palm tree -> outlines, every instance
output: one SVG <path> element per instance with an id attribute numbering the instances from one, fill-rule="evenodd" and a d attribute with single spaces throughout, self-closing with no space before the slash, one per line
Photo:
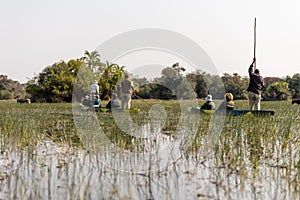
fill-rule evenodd
<path id="1" fill-rule="evenodd" d="M 186 69 L 183 67 L 179 66 L 179 63 L 177 62 L 173 64 L 172 67 L 178 74 L 179 77 L 180 73 L 180 72 L 184 72 Z"/>
<path id="2" fill-rule="evenodd" d="M 83 61 L 84 61 L 89 69 L 94 73 L 98 71 L 101 72 L 102 70 L 102 65 L 103 65 L 100 60 L 100 54 L 96 51 L 94 51 L 90 52 L 86 50 L 84 53 Z"/>
<path id="3" fill-rule="evenodd" d="M 106 63 L 106 67 L 103 72 L 99 80 L 99 85 L 101 89 L 101 98 L 104 98 L 105 96 L 109 96 L 113 93 L 111 92 L 117 92 L 117 89 L 119 81 L 121 80 L 125 71 L 124 70 L 124 66 L 120 67 L 118 64 L 114 64 L 107 61 Z"/>

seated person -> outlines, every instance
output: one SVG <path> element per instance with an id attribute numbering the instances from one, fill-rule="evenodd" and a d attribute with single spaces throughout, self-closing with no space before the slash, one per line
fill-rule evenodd
<path id="1" fill-rule="evenodd" d="M 99 96 L 100 95 L 96 95 L 95 97 L 94 104 L 95 105 L 99 107 L 100 107 L 101 102 Z"/>
<path id="2" fill-rule="evenodd" d="M 231 110 L 235 109 L 234 108 L 233 96 L 232 93 L 226 93 L 224 96 L 224 100 L 218 108 L 218 110 L 225 110 L 226 108 L 226 111 Z"/>
<path id="3" fill-rule="evenodd" d="M 87 97 L 86 95 L 82 102 L 82 105 L 85 106 L 90 107 L 90 98 L 87 94 Z"/>
<path id="4" fill-rule="evenodd" d="M 213 101 L 212 100 L 212 95 L 207 95 L 206 99 L 205 97 L 206 102 L 201 106 L 201 109 L 208 110 L 214 110 L 215 109 L 215 105 Z"/>
<path id="5" fill-rule="evenodd" d="M 121 107 L 120 102 L 117 98 L 117 95 L 116 94 L 112 94 L 111 99 L 106 106 L 106 108 L 108 108 L 111 112 L 111 109 L 119 109 Z"/>

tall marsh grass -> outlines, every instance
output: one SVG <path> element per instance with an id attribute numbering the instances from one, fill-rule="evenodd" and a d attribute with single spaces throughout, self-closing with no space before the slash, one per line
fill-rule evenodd
<path id="1" fill-rule="evenodd" d="M 93 154 L 83 145 L 79 134 L 73 123 L 72 104 L 18 104 L 12 101 L 0 101 L 0 149 L 0 199 L 7 199 L 300 199 L 300 105 L 293 105 L 289 102 L 262 102 L 262 108 L 266 110 L 275 110 L 275 116 L 256 117 L 251 115 L 241 116 L 226 116 L 220 133 L 214 136 L 214 140 L 204 149 L 212 115 L 201 115 L 194 118 L 200 121 L 191 143 L 183 143 L 187 146 L 178 162 L 170 162 L 167 167 L 152 171 L 140 173 L 119 171 L 108 165 L 105 165 L 97 154 Z M 150 123 L 149 111 L 153 105 L 158 104 L 164 106 L 166 120 L 162 125 L 161 136 L 155 140 L 171 140 L 173 132 L 179 129 L 180 107 L 176 101 L 140 100 L 133 100 L 133 106 L 141 109 L 141 113 L 129 113 L 133 121 L 142 126 Z M 150 151 L 157 143 L 129 135 L 120 129 L 114 120 L 112 113 L 96 113 L 97 119 L 107 137 L 117 146 L 131 152 Z M 236 109 L 248 109 L 248 101 L 236 101 Z M 111 154 L 107 154 L 110 164 L 116 162 Z M 144 131 L 157 130 L 152 126 Z"/>

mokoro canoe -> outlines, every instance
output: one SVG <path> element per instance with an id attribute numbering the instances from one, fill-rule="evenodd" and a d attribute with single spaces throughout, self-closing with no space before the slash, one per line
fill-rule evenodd
<path id="1" fill-rule="evenodd" d="M 97 105 L 94 105 L 90 107 L 82 105 L 81 103 L 80 105 L 80 109 L 83 111 L 89 111 L 104 112 L 111 112 L 111 110 L 105 107 L 101 107 Z M 115 109 L 115 111 L 122 112 L 138 113 L 140 112 L 140 109 L 138 108 L 134 108 L 130 109 Z"/>
<path id="2" fill-rule="evenodd" d="M 292 104 L 300 104 L 300 99 L 293 99 L 292 102 Z"/>
<path id="3" fill-rule="evenodd" d="M 131 109 L 127 109 L 121 110 L 123 109 L 117 109 L 113 111 L 122 112 L 126 112 L 135 113 L 139 113 L 140 111 L 140 109 L 138 108 L 135 108 Z M 100 112 L 111 112 L 111 110 L 107 108 L 100 107 Z"/>
<path id="4" fill-rule="evenodd" d="M 275 111 L 271 110 L 231 110 L 224 112 L 217 110 L 206 110 L 198 108 L 191 108 L 191 113 L 197 113 L 202 114 L 200 113 L 207 114 L 215 114 L 213 113 L 220 114 L 224 114 L 234 116 L 242 115 L 246 115 L 246 114 L 250 113 L 254 115 L 259 116 L 274 115 L 275 113 Z"/>
<path id="5" fill-rule="evenodd" d="M 271 110 L 230 110 L 229 112 L 228 110 L 226 114 L 229 115 L 233 115 L 235 116 L 240 115 L 244 115 L 250 113 L 254 115 L 259 116 L 274 115 L 275 113 L 275 111 Z"/>

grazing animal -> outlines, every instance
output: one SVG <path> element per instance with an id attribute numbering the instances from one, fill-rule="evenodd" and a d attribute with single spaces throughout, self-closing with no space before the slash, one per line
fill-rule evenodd
<path id="1" fill-rule="evenodd" d="M 21 103 L 19 104 L 25 103 L 30 104 L 31 102 L 29 98 L 25 99 L 18 98 L 17 101 L 17 103 Z"/>
<path id="2" fill-rule="evenodd" d="M 292 102 L 292 104 L 300 104 L 300 99 L 293 99 Z"/>

